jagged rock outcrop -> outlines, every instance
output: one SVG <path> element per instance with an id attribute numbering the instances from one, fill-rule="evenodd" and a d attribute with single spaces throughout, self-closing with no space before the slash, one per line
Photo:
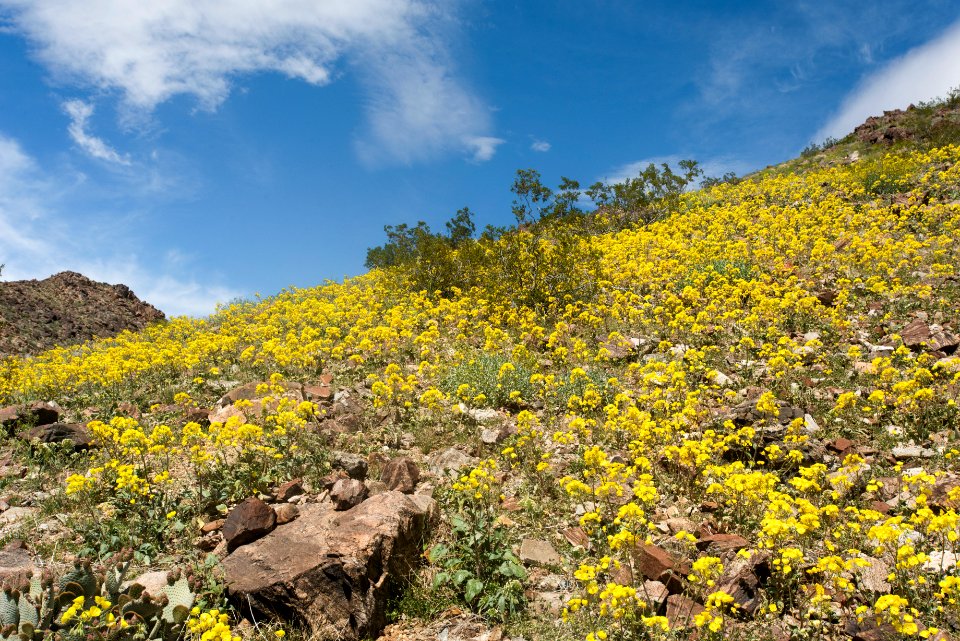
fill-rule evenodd
<path id="1" fill-rule="evenodd" d="M 151 323 L 164 319 L 163 312 L 137 298 L 128 286 L 95 282 L 76 272 L 62 272 L 43 280 L 31 280 L 0 282 L 0 356 L 35 354 L 55 346 L 81 343 L 94 337 L 109 337 L 126 330 L 139 330 Z"/>

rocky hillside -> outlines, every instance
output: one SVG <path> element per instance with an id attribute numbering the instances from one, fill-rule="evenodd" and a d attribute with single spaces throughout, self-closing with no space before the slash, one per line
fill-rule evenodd
<path id="1" fill-rule="evenodd" d="M 560 220 L 522 228 L 458 246 L 447 255 L 456 269 L 472 273 L 469 287 L 413 288 L 410 271 L 380 268 L 345 282 L 285 291 L 270 299 L 223 308 L 206 320 L 177 319 L 85 346 L 0 363 L 0 578 L 0 627 L 23 638 L 144 638 L 193 641 L 312 639 L 408 641 L 839 640 L 951 639 L 960 629 L 960 145 L 880 144 L 853 138 L 782 166 L 679 195 L 661 220 L 572 235 Z M 598 277 L 563 289 L 565 277 L 592 273 Z M 519 287 L 542 287 L 542 296 L 523 298 Z"/>
<path id="2" fill-rule="evenodd" d="M 35 354 L 58 345 L 68 345 L 80 343 L 95 337 L 106 338 L 125 330 L 135 331 L 164 318 L 164 314 L 152 306 L 142 301 L 125 285 L 113 285 L 95 282 L 75 272 L 62 272 L 43 280 L 32 280 L 0 282 L 0 356 Z"/>

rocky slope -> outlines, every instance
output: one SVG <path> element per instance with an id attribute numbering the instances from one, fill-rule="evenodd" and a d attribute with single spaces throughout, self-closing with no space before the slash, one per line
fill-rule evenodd
<path id="1" fill-rule="evenodd" d="M 165 317 L 162 312 L 137 298 L 127 286 L 95 282 L 76 272 L 62 272 L 43 280 L 32 280 L 0 282 L 0 355 L 37 353 L 55 346 L 79 343 L 95 337 L 108 337 L 125 330 L 138 330 Z"/>

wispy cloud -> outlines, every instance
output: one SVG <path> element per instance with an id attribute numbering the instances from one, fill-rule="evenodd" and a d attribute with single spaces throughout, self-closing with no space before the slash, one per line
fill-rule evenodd
<path id="1" fill-rule="evenodd" d="M 213 311 L 215 304 L 235 297 L 237 293 L 221 284 L 201 282 L 189 275 L 189 266 L 173 252 L 169 260 L 161 257 L 157 263 L 144 264 L 134 241 L 124 235 L 122 225 L 116 224 L 122 213 L 109 212 L 101 216 L 86 216 L 76 211 L 72 191 L 73 183 L 44 170 L 14 139 L 0 133 L 0 263 L 5 263 L 3 278 L 8 279 L 42 278 L 59 271 L 76 270 L 96 280 L 127 284 L 142 298 L 170 314 L 202 315 Z"/>
<path id="2" fill-rule="evenodd" d="M 472 152 L 472 160 L 475 162 L 486 162 L 494 157 L 497 147 L 506 141 L 495 137 L 467 137 L 464 142 L 468 151 Z"/>
<path id="3" fill-rule="evenodd" d="M 470 140 L 491 135 L 490 110 L 460 78 L 446 43 L 457 34 L 451 14 L 459 4 L 428 0 L 297 0 L 280 3 L 266 3 L 249 0 L 173 0 L 118 4 L 113 0 L 44 0 L 0 0 L 15 28 L 33 43 L 35 54 L 58 82 L 102 92 L 119 92 L 125 112 L 135 119 L 176 95 L 194 96 L 203 109 L 216 110 L 243 75 L 271 71 L 315 85 L 326 85 L 348 69 L 359 70 L 367 88 L 367 126 L 357 145 L 367 159 L 409 162 L 447 151 L 477 152 Z"/>
<path id="4" fill-rule="evenodd" d="M 92 157 L 112 163 L 129 166 L 131 162 L 127 155 L 122 155 L 108 145 L 101 139 L 88 132 L 88 122 L 94 111 L 93 105 L 77 99 L 64 102 L 62 106 L 64 110 L 71 119 L 68 129 L 69 135 L 79 148 Z"/>
<path id="5" fill-rule="evenodd" d="M 842 102 L 839 109 L 821 128 L 813 138 L 818 141 L 830 136 L 841 137 L 849 133 L 869 116 L 878 115 L 887 109 L 902 108 L 912 103 L 944 96 L 952 89 L 960 86 L 960 20 L 937 37 L 887 64 L 864 79 Z"/>
<path id="6" fill-rule="evenodd" d="M 549 151 L 551 149 L 551 145 L 549 142 L 541 140 L 534 140 L 530 147 L 532 151 L 544 153 Z"/>

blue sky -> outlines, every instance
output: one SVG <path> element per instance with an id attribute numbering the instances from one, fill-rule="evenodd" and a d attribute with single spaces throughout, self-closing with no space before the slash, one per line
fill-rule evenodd
<path id="1" fill-rule="evenodd" d="M 843 134 L 872 113 L 941 95 L 960 84 L 960 1 L 792 2 L 703 2 L 404 0 L 164 0 L 150 3 L 114 0 L 0 0 L 0 261 L 5 279 L 40 278 L 68 268 L 108 282 L 124 282 L 169 314 L 204 314 L 220 301 L 362 273 L 366 247 L 381 243 L 383 224 L 425 220 L 437 228 L 465 204 L 475 212 L 480 225 L 510 223 L 510 185 L 516 168 L 538 168 L 551 185 L 564 175 L 586 182 L 624 178 L 651 160 L 699 159 L 710 174 L 748 171 L 790 158 L 814 139 Z"/>

